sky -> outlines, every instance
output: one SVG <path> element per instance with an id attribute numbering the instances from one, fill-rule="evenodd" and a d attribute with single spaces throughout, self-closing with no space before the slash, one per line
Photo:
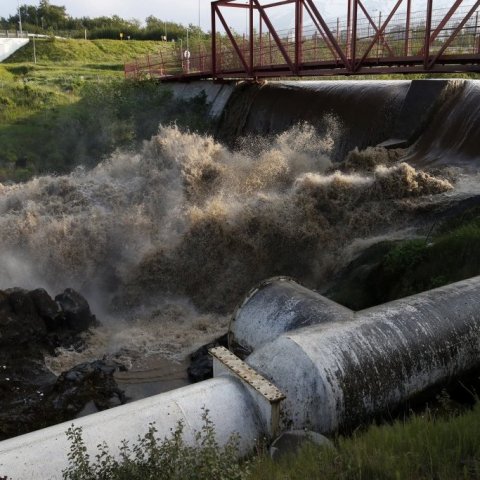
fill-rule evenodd
<path id="1" fill-rule="evenodd" d="M 144 21 L 146 17 L 153 15 L 159 18 L 173 21 L 184 24 L 198 24 L 198 11 L 200 2 L 200 9 L 201 25 L 205 30 L 210 30 L 210 0 L 204 0 L 152 0 L 51 0 L 51 4 L 64 5 L 71 16 L 76 17 L 88 16 L 92 17 L 117 15 L 126 19 L 134 18 Z M 15 13 L 17 8 L 17 0 L 0 0 L 0 15 L 5 17 Z M 38 5 L 38 0 L 20 0 L 20 4 Z"/>
<path id="2" fill-rule="evenodd" d="M 51 0 L 52 4 L 66 6 L 68 13 L 74 17 L 90 16 L 89 17 L 117 15 L 126 19 L 134 18 L 144 21 L 150 14 L 159 18 L 184 24 L 193 24 L 198 25 L 199 13 L 201 26 L 206 31 L 210 30 L 210 0 Z M 347 0 L 316 0 L 316 3 L 327 18 L 333 18 L 345 15 Z M 0 17 L 8 17 L 16 12 L 18 1 L 22 4 L 38 5 L 38 0 L 0 0 Z M 232 14 L 226 21 L 238 31 L 243 31 L 245 27 L 245 12 L 240 9 L 228 9 Z M 380 9 L 387 11 L 395 0 L 364 0 L 365 4 L 369 10 L 374 11 Z M 279 23 L 277 27 L 288 28 L 292 27 L 292 15 L 281 11 L 277 19 Z M 452 0 L 435 0 L 435 4 L 451 4 Z M 421 3 L 425 0 L 417 0 Z"/>

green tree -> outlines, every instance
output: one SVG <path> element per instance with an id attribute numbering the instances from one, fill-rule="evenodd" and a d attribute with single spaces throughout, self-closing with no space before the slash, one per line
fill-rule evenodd
<path id="1" fill-rule="evenodd" d="M 37 10 L 42 23 L 42 28 L 51 28 L 53 29 L 64 28 L 68 15 L 66 12 L 66 7 L 51 4 L 49 0 L 40 0 L 39 6 Z"/>

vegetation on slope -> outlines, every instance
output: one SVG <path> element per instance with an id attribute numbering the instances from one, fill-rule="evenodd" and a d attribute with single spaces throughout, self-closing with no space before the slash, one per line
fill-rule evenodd
<path id="1" fill-rule="evenodd" d="M 100 64 L 116 64 L 121 65 L 128 60 L 140 56 L 161 52 L 166 55 L 170 55 L 175 45 L 169 42 L 143 41 L 89 40 L 55 39 L 51 37 L 50 39 L 37 39 L 35 43 L 37 60 L 40 64 L 55 62 L 63 64 L 71 62 Z M 33 40 L 27 45 L 16 52 L 4 62 L 8 64 L 27 62 L 33 62 L 34 57 L 33 46 Z"/>
<path id="2" fill-rule="evenodd" d="M 287 458 L 277 464 L 267 459 L 263 459 L 254 465 L 250 478 L 254 480 L 270 480 L 276 479 L 297 480 L 334 480 L 431 480 L 476 479 L 480 478 L 480 407 L 478 403 L 473 410 L 460 416 L 453 415 L 437 418 L 427 411 L 421 415 L 416 415 L 405 421 L 398 421 L 391 425 L 372 426 L 367 431 L 354 433 L 350 438 L 341 437 L 336 440 L 336 450 L 313 447 L 305 448 L 298 456 Z"/>
<path id="3" fill-rule="evenodd" d="M 240 463 L 236 461 L 236 445 L 234 436 L 226 448 L 219 448 L 215 440 L 214 429 L 207 416 L 205 426 L 198 435 L 196 448 L 187 447 L 182 440 L 182 424 L 178 427 L 170 439 L 166 440 L 156 437 L 154 425 L 150 426 L 149 432 L 133 446 L 123 444 L 120 460 L 115 460 L 105 445 L 100 446 L 96 461 L 91 461 L 85 449 L 80 428 L 71 428 L 68 433 L 70 443 L 69 466 L 64 473 L 65 480 L 182 479 L 187 478 L 191 479 L 310 480 L 428 480 L 479 479 L 480 473 L 480 403 L 462 416 L 451 410 L 437 417 L 429 411 L 389 425 L 372 426 L 364 431 L 357 431 L 350 437 L 338 437 L 335 441 L 335 449 L 306 445 L 299 453 L 285 456 L 277 462 L 272 461 L 265 452 Z"/>
<path id="4" fill-rule="evenodd" d="M 124 82 L 122 61 L 126 55 L 146 54 L 166 45 L 153 42 L 78 41 L 44 40 L 36 42 L 38 64 L 21 62 L 33 55 L 31 44 L 18 52 L 9 62 L 0 65 L 0 175 L 0 182 L 6 180 L 23 181 L 35 174 L 67 172 L 78 165 L 93 166 L 117 148 L 127 149 L 134 148 L 144 139 L 150 138 L 157 130 L 159 123 L 171 123 L 175 121 L 181 127 L 192 127 L 202 131 L 208 128 L 205 100 L 200 98 L 188 102 L 173 99 L 170 87 L 152 82 Z"/>
<path id="5" fill-rule="evenodd" d="M 359 310 L 458 281 L 480 275 L 480 207 L 472 207 L 437 226 L 436 230 L 425 237 L 396 242 L 382 242 L 365 251 L 346 268 L 336 284 L 327 294 L 330 298 L 355 310 Z"/>

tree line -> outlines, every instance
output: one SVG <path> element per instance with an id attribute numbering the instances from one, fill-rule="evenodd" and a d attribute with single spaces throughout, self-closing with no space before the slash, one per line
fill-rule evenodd
<path id="1" fill-rule="evenodd" d="M 146 18 L 144 24 L 135 19 L 126 20 L 116 15 L 91 18 L 87 17 L 76 18 L 69 15 L 65 6 L 51 4 L 49 0 L 40 0 L 38 6 L 24 4 L 20 6 L 20 17 L 18 11 L 6 18 L 0 16 L 0 30 L 18 30 L 21 16 L 23 30 L 32 33 L 56 35 L 61 34 L 76 38 L 83 38 L 86 30 L 89 39 L 98 39 L 102 38 L 111 39 L 162 40 L 178 40 L 185 37 L 188 31 L 192 37 L 206 37 L 207 33 L 203 32 L 199 27 L 191 24 L 187 27 L 178 23 L 163 20 L 152 15 Z"/>

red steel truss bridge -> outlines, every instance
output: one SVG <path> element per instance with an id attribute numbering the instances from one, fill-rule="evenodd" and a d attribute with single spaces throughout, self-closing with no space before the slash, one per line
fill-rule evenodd
<path id="1" fill-rule="evenodd" d="M 345 16 L 331 19 L 328 15 L 328 2 L 311 0 L 218 0 L 211 3 L 211 32 L 208 41 L 191 39 L 189 50 L 176 47 L 168 54 L 151 55 L 125 64 L 125 77 L 130 78 L 159 78 L 163 80 L 224 79 L 256 79 L 272 77 L 384 74 L 480 72 L 480 0 L 452 0 L 448 2 L 437 0 L 391 0 L 393 7 L 387 12 L 372 11 L 367 8 L 367 0 L 342 0 L 345 4 Z M 235 11 L 238 24 L 238 8 L 244 12 L 245 32 L 240 34 L 230 26 L 230 17 Z"/>

